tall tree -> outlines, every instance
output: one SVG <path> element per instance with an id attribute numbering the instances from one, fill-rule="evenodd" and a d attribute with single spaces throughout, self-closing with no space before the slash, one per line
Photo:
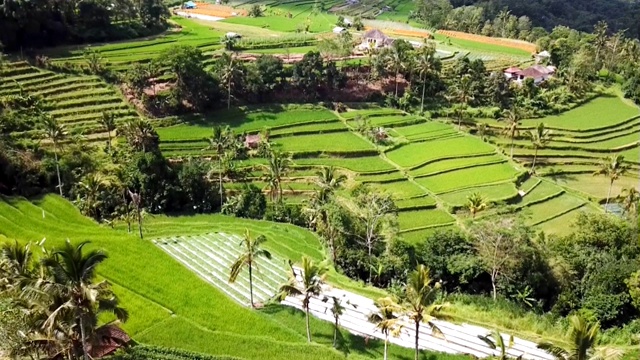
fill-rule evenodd
<path id="1" fill-rule="evenodd" d="M 539 123 L 535 129 L 536 130 L 528 130 L 526 134 L 530 140 L 534 148 L 534 157 L 533 162 L 531 168 L 531 173 L 535 173 L 535 167 L 537 158 L 538 150 L 545 147 L 550 142 L 551 138 L 551 131 L 545 128 L 544 123 Z"/>
<path id="2" fill-rule="evenodd" d="M 134 206 L 136 213 L 136 217 L 138 224 L 139 233 L 140 239 L 143 239 L 142 223 L 143 215 L 143 209 L 142 198 L 141 194 L 133 192 L 130 190 L 128 190 L 129 195 L 131 199 L 131 201 Z"/>
<path id="3" fill-rule="evenodd" d="M 46 137 L 51 141 L 53 147 L 56 169 L 57 178 L 58 182 L 58 186 L 60 196 L 63 196 L 62 185 L 60 171 L 60 166 L 58 156 L 58 152 L 60 143 L 66 136 L 66 131 L 64 125 L 59 123 L 56 119 L 51 116 L 44 116 L 43 121 L 44 129 Z"/>
<path id="4" fill-rule="evenodd" d="M 374 247 L 383 239 L 392 237 L 397 221 L 396 208 L 391 195 L 373 191 L 366 187 L 359 190 L 356 196 L 355 202 L 357 207 L 356 212 L 357 217 L 363 222 L 365 234 L 361 237 L 362 241 L 367 248 L 368 258 L 372 259 Z M 371 270 L 367 281 L 371 282 Z"/>
<path id="5" fill-rule="evenodd" d="M 473 83 L 472 78 L 470 74 L 465 74 L 456 82 L 452 88 L 452 92 L 450 98 L 458 103 L 458 107 L 456 108 L 456 112 L 458 119 L 458 126 L 460 130 L 461 124 L 467 108 L 470 102 L 474 99 L 473 88 Z"/>
<path id="6" fill-rule="evenodd" d="M 335 296 L 331 296 L 332 304 L 331 308 L 331 312 L 334 318 L 334 326 L 333 343 L 333 347 L 337 349 L 337 339 L 339 331 L 339 323 L 340 317 L 344 314 L 345 308 L 342 304 L 341 300 Z M 326 297 L 323 301 L 328 300 Z"/>
<path id="7" fill-rule="evenodd" d="M 638 214 L 638 206 L 640 203 L 640 191 L 633 187 L 623 189 L 620 195 L 622 206 L 625 214 L 631 218 L 635 218 Z"/>
<path id="8" fill-rule="evenodd" d="M 538 344 L 538 348 L 544 350 L 553 356 L 558 360 L 620 360 L 625 352 L 615 349 L 607 348 L 593 349 L 597 343 L 600 331 L 600 325 L 597 323 L 590 323 L 582 317 L 578 315 L 569 317 L 570 325 L 569 335 L 570 345 L 568 349 L 546 342 Z"/>
<path id="9" fill-rule="evenodd" d="M 263 257 L 271 260 L 271 253 L 261 247 L 267 240 L 265 236 L 261 235 L 256 238 L 252 238 L 248 229 L 246 229 L 245 234 L 240 245 L 243 247 L 243 251 L 231 266 L 229 281 L 230 283 L 234 283 L 242 270 L 245 266 L 248 268 L 250 293 L 250 298 L 251 308 L 255 307 L 253 297 L 253 283 L 252 281 L 253 267 L 258 267 L 255 263 L 258 258 Z"/>
<path id="10" fill-rule="evenodd" d="M 318 188 L 318 196 L 320 201 L 324 203 L 324 202 L 328 201 L 335 191 L 339 189 L 347 179 L 346 175 L 342 174 L 338 174 L 334 166 L 326 167 L 328 166 L 323 166 L 320 170 L 316 172 L 316 178 L 314 179 L 315 183 Z"/>
<path id="11" fill-rule="evenodd" d="M 220 205 L 222 208 L 224 200 L 222 182 L 223 174 L 223 158 L 228 150 L 234 150 L 233 145 L 235 138 L 232 130 L 227 126 L 223 128 L 217 124 L 213 129 L 212 135 L 209 139 L 209 144 L 207 148 L 209 150 L 215 150 L 218 163 L 218 174 L 220 198 Z"/>
<path id="12" fill-rule="evenodd" d="M 125 123 L 121 129 L 129 144 L 134 150 L 144 152 L 153 152 L 159 149 L 159 136 L 149 121 L 141 118 L 136 118 Z"/>
<path id="13" fill-rule="evenodd" d="M 287 296 L 303 296 L 302 304 L 306 315 L 306 330 L 308 342 L 311 342 L 311 336 L 309 320 L 309 309 L 311 298 L 320 295 L 328 270 L 328 265 L 324 262 L 317 264 L 307 256 L 303 256 L 299 275 L 300 279 L 298 281 L 298 275 L 293 266 L 291 266 L 292 272 L 289 281 L 280 287 L 279 299 L 283 300 Z"/>
<path id="14" fill-rule="evenodd" d="M 601 163 L 599 169 L 593 173 L 594 176 L 601 175 L 608 177 L 610 182 L 605 205 L 605 212 L 608 212 L 608 205 L 610 200 L 613 183 L 629 169 L 628 165 L 624 164 L 624 156 L 617 154 L 610 156 L 606 157 Z"/>
<path id="15" fill-rule="evenodd" d="M 447 318 L 441 312 L 447 305 L 438 303 L 438 293 L 442 284 L 438 282 L 433 285 L 429 270 L 423 265 L 419 265 L 416 270 L 409 274 L 405 289 L 406 307 L 408 317 L 413 323 L 415 327 L 415 360 L 419 360 L 419 329 L 421 324 L 426 324 L 431 330 L 434 336 L 443 337 L 443 333 L 433 321 L 435 318 Z"/>
<path id="16" fill-rule="evenodd" d="M 509 137 L 511 141 L 510 146 L 510 157 L 513 158 L 514 141 L 520 134 L 519 127 L 522 116 L 520 111 L 515 105 L 507 110 L 503 111 L 503 114 L 501 118 L 502 121 L 506 122 L 507 126 L 503 128 L 503 134 Z"/>
<path id="17" fill-rule="evenodd" d="M 439 58 L 435 56 L 436 54 L 435 46 L 431 43 L 425 43 L 418 52 L 417 59 L 417 69 L 421 77 L 422 83 L 421 109 L 421 113 L 424 113 L 424 102 L 428 76 L 435 71 L 438 71 L 440 66 Z"/>
<path id="18" fill-rule="evenodd" d="M 265 177 L 268 184 L 271 200 L 277 204 L 279 204 L 282 199 L 282 179 L 286 174 L 288 172 L 292 162 L 291 158 L 289 154 L 284 154 L 276 150 L 270 150 L 268 161 L 268 165 L 266 167 L 267 173 Z"/>
<path id="19" fill-rule="evenodd" d="M 116 129 L 115 116 L 112 112 L 103 112 L 102 116 L 99 120 L 100 125 L 102 125 L 106 132 L 108 136 L 108 142 L 107 144 L 108 152 L 111 153 L 112 141 L 112 132 Z"/>
<path id="20" fill-rule="evenodd" d="M 373 313 L 368 316 L 368 321 L 376 325 L 376 329 L 380 330 L 385 337 L 384 348 L 384 354 L 383 359 L 387 360 L 389 335 L 398 336 L 402 328 L 398 315 L 402 312 L 402 307 L 395 302 L 391 297 L 385 297 L 377 300 L 375 304 L 378 312 Z"/>
<path id="21" fill-rule="evenodd" d="M 53 288 L 63 301 L 59 303 L 43 325 L 51 333 L 55 327 L 59 318 L 71 316 L 75 323 L 81 344 L 80 354 L 87 360 L 90 358 L 88 345 L 98 330 L 98 318 L 100 314 L 108 312 L 114 314 L 119 321 L 126 321 L 128 317 L 128 312 L 119 306 L 117 298 L 110 289 L 109 283 L 105 281 L 95 283 L 96 268 L 107 259 L 107 255 L 101 251 L 95 250 L 84 252 L 84 248 L 90 242 L 83 242 L 74 246 L 68 239 L 65 246 L 59 249 L 55 249 L 45 258 L 45 263 L 51 270 L 54 279 Z"/>
<path id="22" fill-rule="evenodd" d="M 82 207 L 86 215 L 96 218 L 98 215 L 97 210 L 100 204 L 100 197 L 105 188 L 111 185 L 111 180 L 109 177 L 97 172 L 88 174 L 78 183 L 79 191 L 78 191 L 82 201 Z"/>
<path id="23" fill-rule="evenodd" d="M 238 63 L 233 55 L 225 52 L 221 56 L 219 60 L 220 66 L 220 73 L 221 81 L 226 85 L 227 95 L 227 108 L 230 109 L 231 95 L 232 91 L 232 87 L 234 80 L 237 76 L 238 72 Z"/>

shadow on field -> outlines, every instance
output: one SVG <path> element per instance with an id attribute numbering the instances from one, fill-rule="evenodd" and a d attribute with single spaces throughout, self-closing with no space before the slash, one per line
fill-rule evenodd
<path id="1" fill-rule="evenodd" d="M 382 357 L 384 350 L 384 341 L 372 338 L 367 338 L 353 334 L 341 327 L 337 337 L 337 350 L 346 356 L 353 353 L 373 359 Z M 295 308 L 274 303 L 270 303 L 260 310 L 260 312 L 279 322 L 286 327 L 298 333 L 305 337 L 305 316 L 304 312 Z M 310 323 L 311 327 L 312 341 L 327 346 L 333 346 L 334 327 L 332 323 L 320 320 L 312 316 Z M 389 343 L 389 352 L 390 358 L 402 360 L 409 360 L 413 359 L 413 350 L 390 345 Z M 420 360 L 438 360 L 438 356 L 433 353 L 421 353 Z"/>
<path id="2" fill-rule="evenodd" d="M 186 124 L 204 127 L 210 127 L 218 125 L 235 127 L 241 124 L 246 125 L 255 122 L 267 122 L 278 118 L 278 114 L 287 112 L 286 106 L 276 104 L 271 105 L 255 106 L 245 106 L 228 109 L 219 110 L 212 112 L 201 114 L 185 115 L 180 118 Z"/>

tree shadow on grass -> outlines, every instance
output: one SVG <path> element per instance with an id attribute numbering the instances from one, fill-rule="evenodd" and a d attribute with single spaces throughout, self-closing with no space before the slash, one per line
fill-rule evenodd
<path id="1" fill-rule="evenodd" d="M 186 124 L 204 127 L 211 127 L 217 125 L 235 127 L 244 124 L 249 124 L 253 122 L 259 123 L 277 119 L 277 114 L 288 111 L 286 107 L 280 104 L 272 104 L 272 105 L 244 107 L 236 107 L 229 109 L 218 110 L 202 114 L 192 114 L 180 116 L 180 119 Z"/>

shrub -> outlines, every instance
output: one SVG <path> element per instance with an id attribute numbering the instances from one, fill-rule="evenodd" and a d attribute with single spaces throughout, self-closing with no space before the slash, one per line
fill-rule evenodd
<path id="1" fill-rule="evenodd" d="M 267 206 L 266 199 L 261 190 L 253 184 L 249 184 L 238 194 L 229 198 L 222 208 L 222 213 L 239 217 L 257 219 L 262 219 L 265 214 Z"/>

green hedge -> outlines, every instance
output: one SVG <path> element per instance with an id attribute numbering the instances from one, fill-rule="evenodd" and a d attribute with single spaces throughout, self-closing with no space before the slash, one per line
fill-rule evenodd
<path id="1" fill-rule="evenodd" d="M 158 346 L 138 345 L 129 348 L 110 357 L 107 359 L 116 360 L 241 360 L 241 358 L 225 356 L 215 356 L 193 352 L 185 350 L 166 348 Z"/>

